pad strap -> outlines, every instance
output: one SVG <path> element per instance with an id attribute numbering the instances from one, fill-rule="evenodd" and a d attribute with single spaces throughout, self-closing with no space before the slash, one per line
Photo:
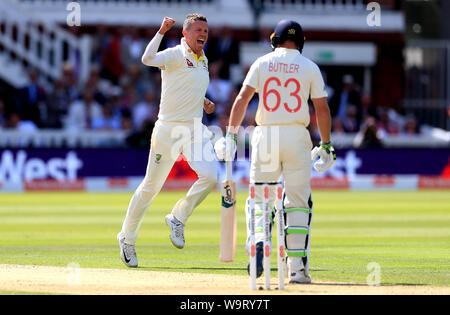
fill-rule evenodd
<path id="1" fill-rule="evenodd" d="M 284 212 L 287 213 L 299 211 L 300 212 L 304 212 L 310 214 L 312 211 L 310 209 L 304 208 L 293 208 L 291 209 L 284 209 Z"/>
<path id="2" fill-rule="evenodd" d="M 302 227 L 292 226 L 288 226 L 290 227 L 286 227 L 285 230 L 286 234 L 309 234 L 309 228 L 307 227 Z"/>
<path id="3" fill-rule="evenodd" d="M 307 257 L 307 252 L 306 250 L 302 250 L 286 249 L 287 255 L 289 257 Z"/>

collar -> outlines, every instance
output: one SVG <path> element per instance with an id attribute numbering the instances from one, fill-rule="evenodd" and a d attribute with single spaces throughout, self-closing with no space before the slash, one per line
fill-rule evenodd
<path id="1" fill-rule="evenodd" d="M 200 58 L 199 56 L 198 58 L 197 54 L 193 52 L 193 51 L 186 42 L 185 38 L 183 37 L 181 40 L 181 44 L 184 48 L 187 53 L 188 54 L 194 56 L 195 60 L 196 58 L 197 63 L 202 60 L 205 60 L 205 55 L 203 50 L 202 50 Z"/>
<path id="2" fill-rule="evenodd" d="M 282 47 L 278 47 L 274 50 L 277 52 L 282 52 L 286 54 L 300 54 L 300 51 L 297 49 L 291 49 Z"/>

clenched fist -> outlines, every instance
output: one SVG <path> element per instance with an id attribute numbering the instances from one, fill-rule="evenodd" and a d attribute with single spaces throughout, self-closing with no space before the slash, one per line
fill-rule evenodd
<path id="1" fill-rule="evenodd" d="M 159 30 L 159 32 L 162 36 L 163 35 L 172 28 L 172 27 L 175 23 L 175 20 L 169 17 L 165 17 L 163 21 Z"/>
<path id="2" fill-rule="evenodd" d="M 209 99 L 205 98 L 204 101 L 204 109 L 207 114 L 212 114 L 214 112 L 215 108 L 215 104 L 211 101 Z"/>

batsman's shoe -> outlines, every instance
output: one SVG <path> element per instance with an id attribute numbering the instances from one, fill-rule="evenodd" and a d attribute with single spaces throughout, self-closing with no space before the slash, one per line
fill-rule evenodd
<path id="1" fill-rule="evenodd" d="M 166 222 L 169 227 L 170 227 L 171 231 L 170 238 L 173 245 L 177 248 L 181 249 L 183 248 L 185 244 L 184 233 L 184 225 L 177 219 L 171 214 L 170 214 L 166 216 Z"/>
<path id="2" fill-rule="evenodd" d="M 121 239 L 120 234 L 117 237 L 120 249 L 120 252 L 121 258 L 125 265 L 131 268 L 136 268 L 138 265 L 138 260 L 136 254 L 135 247 L 136 246 L 125 243 L 125 239 L 123 236 Z"/>
<path id="3" fill-rule="evenodd" d="M 308 275 L 306 273 L 304 269 L 303 269 L 299 271 L 293 271 L 289 273 L 289 283 L 292 284 L 311 284 L 311 277 Z"/>
<path id="4" fill-rule="evenodd" d="M 258 278 L 262 275 L 263 271 L 263 242 L 258 242 L 256 245 L 256 277 Z M 247 269 L 249 276 L 250 274 L 250 263 L 248 263 Z"/>

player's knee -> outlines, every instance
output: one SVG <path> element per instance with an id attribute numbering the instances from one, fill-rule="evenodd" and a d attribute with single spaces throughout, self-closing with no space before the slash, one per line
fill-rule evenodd
<path id="1" fill-rule="evenodd" d="M 199 174 L 199 178 L 202 178 L 202 180 L 206 181 L 209 185 L 213 186 L 217 185 L 218 182 L 217 173 L 216 169 L 210 169 L 210 170 L 203 172 L 200 176 Z"/>
<path id="2" fill-rule="evenodd" d="M 311 193 L 310 186 L 306 185 L 294 185 L 296 186 L 285 187 L 285 196 L 286 194 L 285 206 L 289 207 L 290 208 L 311 208 L 308 203 L 308 197 Z"/>

